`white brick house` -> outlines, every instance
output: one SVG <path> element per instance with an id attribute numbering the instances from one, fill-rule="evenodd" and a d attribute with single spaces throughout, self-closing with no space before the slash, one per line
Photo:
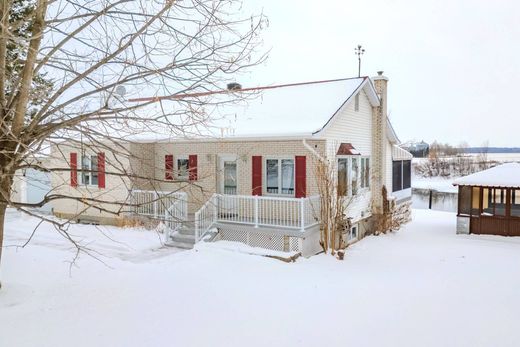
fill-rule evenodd
<path id="1" fill-rule="evenodd" d="M 171 236 L 174 244 L 185 246 L 198 240 L 210 230 L 218 230 L 217 237 L 280 250 L 298 250 L 309 256 L 319 251 L 318 239 L 319 235 L 317 186 L 314 171 L 319 157 L 333 161 L 337 168 L 338 186 L 347 188 L 344 194 L 353 198 L 348 210 L 354 226 L 349 237 L 356 239 L 373 230 L 372 217 L 382 211 L 381 189 L 385 185 L 397 205 L 408 206 L 411 199 L 410 176 L 410 154 L 398 147 L 399 141 L 386 116 L 388 79 L 381 74 L 373 78 L 364 77 L 302 83 L 207 93 L 209 97 L 225 97 L 231 94 L 252 92 L 257 94 L 245 102 L 229 104 L 215 109 L 218 120 L 212 126 L 213 134 L 166 140 L 135 141 L 121 144 L 132 157 L 124 160 L 105 150 L 95 153 L 83 153 L 74 145 L 66 142 L 53 150 L 66 160 L 55 159 L 54 165 L 71 168 L 69 172 L 53 177 L 54 191 L 81 196 L 102 196 L 105 201 L 129 201 L 140 205 L 135 211 L 161 219 L 176 218 L 165 222 L 174 231 Z M 86 208 L 82 203 L 58 200 L 53 203 L 53 212 L 61 217 L 116 224 L 126 217 L 118 208 L 107 204 L 101 208 Z M 108 174 L 114 166 L 123 166 L 124 170 L 140 177 L 131 179 Z M 96 173 L 82 172 L 83 167 Z"/>

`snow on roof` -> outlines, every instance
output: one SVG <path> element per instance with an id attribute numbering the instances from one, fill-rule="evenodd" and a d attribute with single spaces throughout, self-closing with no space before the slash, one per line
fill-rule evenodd
<path id="1" fill-rule="evenodd" d="M 245 88 L 231 92 L 226 90 L 193 94 L 175 95 L 168 97 L 135 99 L 130 101 L 139 101 L 160 100 L 165 104 L 160 107 L 169 107 L 167 101 L 186 100 L 192 98 L 197 100 L 201 105 L 200 113 L 206 115 L 211 124 L 199 128 L 191 133 L 203 136 L 226 137 L 273 136 L 299 135 L 304 136 L 311 136 L 322 129 L 345 103 L 361 89 L 365 89 L 372 103 L 378 104 L 377 96 L 368 76 L 358 78 L 348 78 L 333 80 L 309 82 L 250 88 Z"/>
<path id="2" fill-rule="evenodd" d="M 483 186 L 486 187 L 503 187 L 507 188 L 516 187 L 520 187 L 520 163 L 507 163 L 485 170 L 463 177 L 456 179 L 453 183 L 453 185 Z"/>
<path id="3" fill-rule="evenodd" d="M 387 128 L 386 126 L 387 132 L 387 137 L 389 141 L 393 144 L 399 144 L 400 142 L 399 138 L 398 138 L 394 128 L 389 118 L 387 116 Z"/>
<path id="4" fill-rule="evenodd" d="M 413 159 L 413 155 L 409 152 L 402 148 L 394 144 L 393 144 L 391 148 L 392 148 L 392 159 L 395 160 L 411 160 Z"/>
<path id="5" fill-rule="evenodd" d="M 365 80 L 364 78 L 353 78 L 333 81 L 284 86 L 270 89 L 260 90 L 258 95 L 237 104 L 226 103 L 216 109 L 216 118 L 221 119 L 213 124 L 225 130 L 227 136 L 237 136 L 296 133 L 301 134 L 311 134 L 320 130 L 338 110 L 362 85 Z"/>

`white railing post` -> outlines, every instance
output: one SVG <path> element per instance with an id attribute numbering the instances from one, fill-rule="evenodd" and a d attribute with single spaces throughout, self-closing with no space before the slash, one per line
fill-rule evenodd
<path id="1" fill-rule="evenodd" d="M 300 220 L 301 226 L 301 231 L 304 232 L 305 230 L 305 198 L 302 197 L 300 200 L 300 214 L 301 222 Z"/>
<path id="2" fill-rule="evenodd" d="M 254 200 L 255 218 L 254 216 L 255 224 L 255 228 L 258 228 L 259 224 L 259 212 L 258 199 L 259 201 L 258 195 L 255 195 Z"/>
<path id="3" fill-rule="evenodd" d="M 199 216 L 200 212 L 198 211 L 197 211 L 194 218 L 195 220 L 195 242 L 196 244 L 199 240 Z"/>
<path id="4" fill-rule="evenodd" d="M 220 195 L 217 194 L 213 195 L 214 199 L 211 199 L 215 201 L 213 201 L 213 220 L 215 223 L 218 219 L 218 205 L 220 201 L 219 196 Z"/>
<path id="5" fill-rule="evenodd" d="M 170 233 L 171 229 L 170 224 L 168 221 L 169 220 L 168 217 L 169 210 L 166 210 L 164 214 L 164 222 L 165 228 L 164 233 L 165 239 L 164 241 L 165 243 L 169 241 Z"/>
<path id="6" fill-rule="evenodd" d="M 157 205 L 158 193 L 156 192 L 154 192 L 154 206 L 153 204 L 154 212 L 154 218 L 157 219 Z"/>

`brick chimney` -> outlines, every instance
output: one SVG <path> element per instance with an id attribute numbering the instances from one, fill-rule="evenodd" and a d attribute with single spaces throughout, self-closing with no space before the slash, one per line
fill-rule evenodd
<path id="1" fill-rule="evenodd" d="M 386 134 L 387 120 L 387 90 L 388 78 L 383 75 L 383 71 L 378 71 L 376 77 L 371 77 L 380 100 L 380 106 L 373 108 L 372 122 L 373 126 L 372 149 L 372 171 L 373 175 L 372 196 L 372 205 L 373 213 L 378 214 L 382 213 L 382 187 L 387 182 L 387 178 L 389 174 L 386 165 L 386 145 L 387 139 Z M 386 189 L 391 189 L 387 185 Z M 388 191 L 389 195 L 392 192 Z"/>

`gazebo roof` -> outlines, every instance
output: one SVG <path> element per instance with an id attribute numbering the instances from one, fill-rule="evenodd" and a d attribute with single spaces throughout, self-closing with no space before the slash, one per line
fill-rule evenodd
<path id="1" fill-rule="evenodd" d="M 520 188 L 520 163 L 507 163 L 466 176 L 454 180 L 453 185 L 468 186 L 497 187 L 512 188 Z"/>

